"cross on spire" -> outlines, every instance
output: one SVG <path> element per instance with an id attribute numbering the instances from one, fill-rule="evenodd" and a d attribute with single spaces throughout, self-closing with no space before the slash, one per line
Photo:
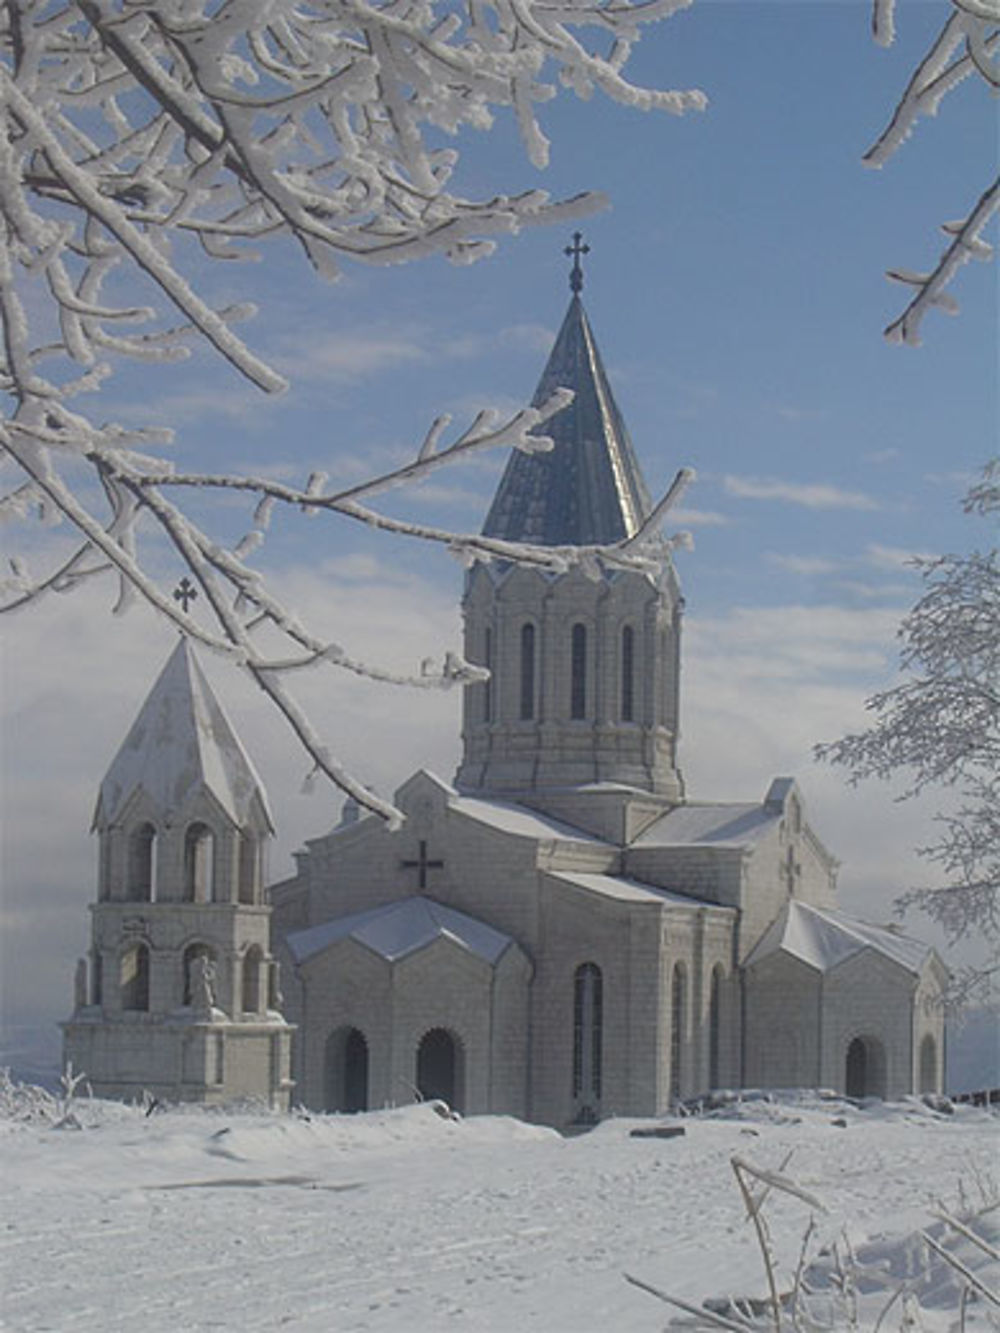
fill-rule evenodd
<path id="1" fill-rule="evenodd" d="M 180 603 L 184 614 L 188 613 L 190 603 L 198 597 L 198 592 L 197 588 L 193 586 L 188 578 L 184 576 L 173 593 L 173 598 Z"/>
<path id="2" fill-rule="evenodd" d="M 573 237 L 573 245 L 565 247 L 564 252 L 567 257 L 572 257 L 574 261 L 570 276 L 570 285 L 572 293 L 577 294 L 582 290 L 583 282 L 583 273 L 580 264 L 581 255 L 589 254 L 590 248 L 588 244 L 584 243 L 581 232 L 574 232 Z"/>
<path id="3" fill-rule="evenodd" d="M 427 888 L 427 873 L 428 869 L 442 868 L 444 864 L 443 860 L 437 859 L 428 859 L 427 852 L 427 844 L 426 840 L 420 840 L 418 846 L 418 858 L 414 860 L 401 860 L 400 864 L 401 868 L 414 868 L 418 870 L 418 887 L 422 890 Z"/>

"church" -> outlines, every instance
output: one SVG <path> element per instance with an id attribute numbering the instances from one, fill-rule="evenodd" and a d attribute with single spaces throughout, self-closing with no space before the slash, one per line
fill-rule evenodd
<path id="1" fill-rule="evenodd" d="M 75 1013 L 63 1026 L 65 1053 L 101 1093 L 222 1101 L 238 1094 L 344 1113 L 437 1096 L 462 1114 L 502 1113 L 561 1128 L 591 1125 L 608 1116 L 658 1116 L 677 1103 L 718 1089 L 824 1087 L 860 1097 L 942 1090 L 945 968 L 933 950 L 891 929 L 852 919 L 837 909 L 836 861 L 812 831 L 796 781 L 778 776 L 746 803 L 689 800 L 678 763 L 683 596 L 666 544 L 652 573 L 597 564 L 554 573 L 498 560 L 477 562 L 466 576 L 463 605 L 466 660 L 488 668 L 488 679 L 464 687 L 461 763 L 452 783 L 421 769 L 395 793 L 405 821 L 397 831 L 348 801 L 339 825 L 296 853 L 296 874 L 264 891 L 259 883 L 260 845 L 273 829 L 264 788 L 185 642 L 175 650 L 103 783 L 94 820 L 102 846 L 91 955 L 78 966 Z M 650 497 L 583 306 L 577 253 L 568 310 L 537 388 L 536 405 L 564 386 L 575 396 L 544 428 L 554 448 L 511 456 L 482 530 L 493 538 L 553 546 L 614 544 L 633 535 L 651 511 Z"/>

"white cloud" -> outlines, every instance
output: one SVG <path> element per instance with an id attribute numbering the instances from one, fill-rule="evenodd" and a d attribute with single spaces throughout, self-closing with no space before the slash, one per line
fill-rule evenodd
<path id="1" fill-rule="evenodd" d="M 835 572 L 839 567 L 838 562 L 827 558 L 770 552 L 765 556 L 769 562 L 792 573 L 808 576 L 829 574 Z"/>
<path id="2" fill-rule="evenodd" d="M 312 330 L 283 340 L 274 361 L 282 372 L 295 380 L 338 379 L 346 381 L 355 380 L 404 365 L 425 362 L 429 356 L 427 341 L 417 333 L 407 336 L 397 333 L 385 334 L 356 332 L 349 334 Z"/>
<path id="3" fill-rule="evenodd" d="M 670 522 L 679 526 L 695 527 L 702 526 L 724 526 L 730 523 L 730 518 L 720 512 L 682 507 L 670 510 Z"/>
<path id="4" fill-rule="evenodd" d="M 901 451 L 897 448 L 893 447 L 889 447 L 884 449 L 874 451 L 867 453 L 863 456 L 864 461 L 875 464 L 881 464 L 895 460 L 901 457 Z"/>
<path id="5" fill-rule="evenodd" d="M 914 550 L 871 543 L 866 547 L 865 558 L 867 563 L 878 568 L 899 571 L 908 568 L 914 560 L 931 558 L 927 553 Z"/>
<path id="6" fill-rule="evenodd" d="M 723 486 L 726 492 L 734 497 L 746 499 L 779 501 L 816 509 L 835 509 L 876 510 L 882 506 L 872 497 L 860 492 L 851 491 L 826 483 L 793 483 L 777 479 L 741 477 L 730 474 L 723 477 Z"/>
<path id="7" fill-rule="evenodd" d="M 541 324 L 527 322 L 509 326 L 501 330 L 498 335 L 498 341 L 501 346 L 515 350 L 547 356 L 551 350 L 556 336 L 553 330 Z"/>
<path id="8" fill-rule="evenodd" d="M 775 406 L 776 415 L 780 418 L 793 423 L 820 418 L 824 414 L 817 408 L 803 408 L 790 404 L 780 404 Z"/>

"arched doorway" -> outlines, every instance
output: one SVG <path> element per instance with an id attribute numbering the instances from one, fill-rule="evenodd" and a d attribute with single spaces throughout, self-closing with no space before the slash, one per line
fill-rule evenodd
<path id="1" fill-rule="evenodd" d="M 356 1113 L 369 1109 L 369 1051 L 367 1039 L 361 1031 L 353 1026 L 334 1030 L 327 1039 L 325 1053 L 325 1107 L 329 1112 Z"/>
<path id="2" fill-rule="evenodd" d="M 453 1110 L 462 1111 L 464 1102 L 462 1083 L 461 1048 L 452 1034 L 443 1028 L 436 1028 L 427 1032 L 421 1040 L 417 1052 L 417 1086 L 423 1100 L 438 1099 L 445 1101 Z"/>
<path id="3" fill-rule="evenodd" d="M 885 1097 L 885 1057 L 881 1043 L 871 1036 L 858 1036 L 851 1041 L 847 1049 L 845 1064 L 845 1092 L 849 1097 Z"/>

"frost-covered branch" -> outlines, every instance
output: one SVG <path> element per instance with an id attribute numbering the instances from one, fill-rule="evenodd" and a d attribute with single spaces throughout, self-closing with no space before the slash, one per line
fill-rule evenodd
<path id="1" fill-rule="evenodd" d="M 868 167 L 882 167 L 911 134 L 920 115 L 936 115 L 943 98 L 969 76 L 979 76 L 994 95 L 1000 87 L 1000 6 L 996 0 L 949 0 L 952 12 L 926 55 L 913 74 L 886 128 L 862 159 Z M 919 345 L 921 320 L 934 307 L 955 315 L 959 305 L 946 289 L 960 267 L 970 259 L 990 260 L 995 248 L 983 239 L 984 229 L 1000 208 L 1000 177 L 991 183 L 963 219 L 941 225 L 949 241 L 935 266 L 927 271 L 889 269 L 887 277 L 916 290 L 905 311 L 884 330 L 889 342 Z M 895 0 L 874 0 L 872 24 L 874 39 L 881 45 L 890 46 L 895 38 Z"/>
<path id="2" fill-rule="evenodd" d="M 706 105 L 701 92 L 638 88 L 625 75 L 628 54 L 644 28 L 684 8 L 691 0 L 547 4 L 537 0 L 471 0 L 464 8 L 438 0 L 270 0 L 13 0 L 0 8 L 0 388 L 11 405 L 0 431 L 7 491 L 0 498 L 0 518 L 68 522 L 80 536 L 78 547 L 39 576 L 13 556 L 0 609 L 15 609 L 109 573 L 118 579 L 117 611 L 142 598 L 188 633 L 239 663 L 277 705 L 321 772 L 388 819 L 396 814 L 353 781 L 288 692 L 288 674 L 319 662 L 387 682 L 437 688 L 480 678 L 482 672 L 449 652 L 441 665 L 401 675 L 360 660 L 318 636 L 284 607 L 250 557 L 265 539 L 273 507 L 350 519 L 399 535 L 445 544 L 463 559 L 514 558 L 555 570 L 586 558 L 646 569 L 666 552 L 648 542 L 604 551 L 521 547 L 388 516 L 375 506 L 384 493 L 484 448 L 545 449 L 544 422 L 566 402 L 565 395 L 501 421 L 484 412 L 450 444 L 441 444 L 449 422 L 439 419 L 404 466 L 337 492 L 318 474 L 296 487 L 211 469 L 183 473 L 154 452 L 173 438 L 164 425 L 137 430 L 101 420 L 82 406 L 99 391 L 122 357 L 155 365 L 188 357 L 200 343 L 264 393 L 282 392 L 286 382 L 235 329 L 255 312 L 250 304 L 214 306 L 205 289 L 202 259 L 251 260 L 278 237 L 294 240 L 316 272 L 334 277 L 344 259 L 386 265 L 438 253 L 464 264 L 489 254 L 498 236 L 587 213 L 603 202 L 593 194 L 555 202 L 539 189 L 468 198 L 455 189 L 458 131 L 489 131 L 498 113 L 512 113 L 531 163 L 545 165 L 549 149 L 535 110 L 562 86 L 585 98 L 597 90 L 625 105 L 677 114 Z M 193 502 L 244 493 L 255 510 L 246 535 L 231 550 L 194 517 Z M 153 576 L 146 551 L 164 538 L 193 581 L 209 614 L 189 619 Z"/>

